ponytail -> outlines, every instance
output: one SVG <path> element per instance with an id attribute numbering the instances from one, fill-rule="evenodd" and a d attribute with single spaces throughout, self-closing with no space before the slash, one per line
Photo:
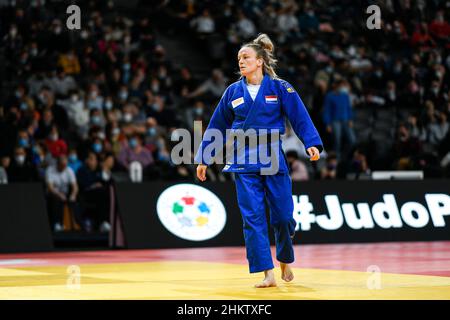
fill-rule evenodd
<path id="1" fill-rule="evenodd" d="M 257 38 L 250 42 L 244 45 L 243 47 L 250 47 L 254 49 L 258 58 L 263 58 L 263 72 L 268 75 L 272 78 L 276 79 L 278 76 L 275 70 L 277 65 L 277 61 L 274 56 L 274 45 L 268 35 L 263 33 L 264 34 L 259 34 Z"/>

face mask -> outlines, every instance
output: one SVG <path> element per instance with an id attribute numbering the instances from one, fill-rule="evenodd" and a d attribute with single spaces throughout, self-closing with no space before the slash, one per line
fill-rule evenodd
<path id="1" fill-rule="evenodd" d="M 50 135 L 50 140 L 55 141 L 59 140 L 58 139 L 58 135 L 57 134 L 54 134 Z"/>
<path id="2" fill-rule="evenodd" d="M 349 89 L 346 87 L 341 87 L 339 90 L 340 93 L 347 94 L 349 93 Z"/>
<path id="3" fill-rule="evenodd" d="M 30 54 L 33 56 L 37 56 L 38 54 L 38 50 L 35 48 L 34 48 L 30 50 Z"/>
<path id="4" fill-rule="evenodd" d="M 137 145 L 137 143 L 136 139 L 130 139 L 129 144 L 130 147 L 134 149 Z"/>
<path id="5" fill-rule="evenodd" d="M 15 94 L 16 98 L 21 98 L 22 94 L 21 91 L 17 90 L 16 89 Z"/>
<path id="6" fill-rule="evenodd" d="M 25 155 L 19 155 L 15 157 L 15 161 L 18 163 L 16 164 L 23 165 L 25 161 Z"/>
<path id="7" fill-rule="evenodd" d="M 98 93 L 96 91 L 92 91 L 90 95 L 91 98 L 94 99 L 97 97 Z"/>
<path id="8" fill-rule="evenodd" d="M 100 153 L 102 150 L 102 145 L 98 143 L 94 143 L 92 146 L 92 150 L 93 149 L 95 153 Z"/>
<path id="9" fill-rule="evenodd" d="M 27 103 L 23 102 L 20 104 L 20 108 L 23 112 L 24 111 L 28 109 L 28 107 Z"/>
<path id="10" fill-rule="evenodd" d="M 203 108 L 195 108 L 194 111 L 197 116 L 201 116 L 203 113 Z"/>
<path id="11" fill-rule="evenodd" d="M 156 128 L 152 127 L 147 130 L 149 131 L 147 131 L 149 136 L 155 136 L 156 134 Z"/>
<path id="12" fill-rule="evenodd" d="M 114 128 L 112 131 L 112 135 L 115 136 L 119 135 L 121 130 L 119 129 L 121 128 Z"/>
<path id="13" fill-rule="evenodd" d="M 17 29 L 13 28 L 15 29 L 11 29 L 10 31 L 10 35 L 13 37 L 15 37 L 17 34 Z"/>
<path id="14" fill-rule="evenodd" d="M 28 147 L 28 143 L 29 144 L 27 139 L 23 138 L 20 138 L 18 144 L 20 145 L 18 146 L 24 147 Z"/>
<path id="15" fill-rule="evenodd" d="M 71 98 L 71 101 L 74 103 L 78 101 L 78 96 L 77 95 L 73 95 Z"/>
<path id="16" fill-rule="evenodd" d="M 71 154 L 70 156 L 69 154 L 68 160 L 69 158 L 69 162 L 73 163 L 77 161 L 78 159 L 76 154 Z"/>
<path id="17" fill-rule="evenodd" d="M 153 84 L 152 87 L 152 91 L 155 92 L 159 92 L 159 85 L 157 84 Z"/>
<path id="18" fill-rule="evenodd" d="M 98 116 L 93 116 L 91 119 L 92 123 L 98 125 L 101 123 L 101 118 Z"/>
<path id="19" fill-rule="evenodd" d="M 102 140 L 106 139 L 105 138 L 105 134 L 103 132 L 99 132 L 97 135 L 98 138 Z"/>
<path id="20" fill-rule="evenodd" d="M 129 113 L 125 113 L 123 117 L 124 121 L 127 122 L 131 122 L 132 120 L 132 115 Z"/>
<path id="21" fill-rule="evenodd" d="M 105 109 L 110 110 L 112 109 L 113 105 L 114 104 L 110 101 L 106 101 L 105 104 Z"/>
<path id="22" fill-rule="evenodd" d="M 47 103 L 47 98 L 42 94 L 40 95 L 39 96 L 39 100 L 40 100 L 42 104 L 46 105 Z"/>
<path id="23" fill-rule="evenodd" d="M 157 112 L 161 111 L 161 109 L 160 105 L 156 104 L 154 104 L 151 106 L 153 110 Z"/>
<path id="24" fill-rule="evenodd" d="M 126 100 L 128 96 L 128 92 L 125 91 L 121 91 L 119 94 L 119 96 L 121 100 Z"/>
<path id="25" fill-rule="evenodd" d="M 131 66 L 129 63 L 127 63 L 123 65 L 123 69 L 126 71 L 130 70 Z"/>

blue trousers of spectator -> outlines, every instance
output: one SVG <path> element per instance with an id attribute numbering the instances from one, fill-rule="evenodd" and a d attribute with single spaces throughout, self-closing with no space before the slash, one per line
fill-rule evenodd
<path id="1" fill-rule="evenodd" d="M 345 120 L 339 120 L 337 121 L 333 121 L 331 125 L 332 127 L 332 132 L 334 143 L 334 148 L 336 152 L 337 158 L 340 159 L 342 148 L 342 138 L 344 138 L 347 143 L 349 148 L 350 148 L 355 144 L 356 140 L 355 134 L 353 128 L 349 126 L 349 121 Z"/>

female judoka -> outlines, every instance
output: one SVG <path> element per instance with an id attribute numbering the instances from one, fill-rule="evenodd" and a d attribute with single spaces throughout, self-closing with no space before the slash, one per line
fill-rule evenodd
<path id="1" fill-rule="evenodd" d="M 215 154 L 209 155 L 203 152 L 213 140 L 205 138 L 209 129 L 216 129 L 226 135 L 226 131 L 239 129 L 246 130 L 278 130 L 281 135 L 285 133 L 285 116 L 289 120 L 294 131 L 304 144 L 312 162 L 318 160 L 323 149 L 321 139 L 299 95 L 289 83 L 277 77 L 275 71 L 276 61 L 273 54 L 274 48 L 272 41 L 266 34 L 261 34 L 257 38 L 241 47 L 237 55 L 241 78 L 226 89 L 212 116 L 195 159 L 198 164 L 197 173 L 198 179 L 205 182 L 207 165 L 212 164 Z M 293 217 L 292 185 L 285 156 L 281 147 L 281 141 L 276 141 L 279 150 L 276 158 L 278 171 L 270 175 L 262 174 L 261 168 L 269 166 L 266 163 L 229 162 L 224 168 L 223 172 L 234 172 L 238 204 L 242 215 L 246 247 L 250 273 L 265 272 L 264 281 L 254 285 L 259 288 L 276 286 L 265 212 L 265 199 L 270 207 L 270 223 L 274 230 L 276 246 L 276 258 L 280 263 L 282 279 L 288 282 L 293 280 L 294 276 L 289 264 L 294 261 L 292 241 L 295 232 L 296 222 Z M 245 148 L 245 155 L 248 156 L 249 150 Z"/>

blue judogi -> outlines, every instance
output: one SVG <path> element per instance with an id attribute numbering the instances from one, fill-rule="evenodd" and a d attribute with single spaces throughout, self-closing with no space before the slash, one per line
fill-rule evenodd
<path id="1" fill-rule="evenodd" d="M 250 270 L 251 273 L 272 269 L 273 265 L 270 249 L 265 212 L 265 200 L 267 200 L 270 210 L 270 221 L 275 233 L 277 260 L 286 263 L 294 262 L 292 243 L 296 223 L 293 216 L 292 186 L 286 159 L 281 146 L 281 141 L 276 141 L 278 145 L 276 161 L 278 161 L 278 172 L 271 175 L 261 175 L 261 169 L 268 167 L 272 164 L 256 163 L 238 163 L 236 156 L 224 168 L 223 172 L 234 172 L 238 202 L 243 219 L 244 233 Z M 255 129 L 258 136 L 261 129 L 271 130 L 276 129 L 281 134 L 285 134 L 285 118 L 288 118 L 294 131 L 303 142 L 306 149 L 315 146 L 320 152 L 323 148 L 321 139 L 300 97 L 288 82 L 265 75 L 254 102 L 247 89 L 245 77 L 229 86 L 224 93 L 211 119 L 199 149 L 195 157 L 195 162 L 210 165 L 213 161 L 215 154 L 210 155 L 203 152 L 212 141 L 207 138 L 209 129 L 216 129 L 223 133 L 225 143 L 226 129 L 239 130 Z M 254 152 L 258 152 L 244 145 L 246 159 Z M 271 141 L 268 145 L 273 145 L 275 141 Z"/>

